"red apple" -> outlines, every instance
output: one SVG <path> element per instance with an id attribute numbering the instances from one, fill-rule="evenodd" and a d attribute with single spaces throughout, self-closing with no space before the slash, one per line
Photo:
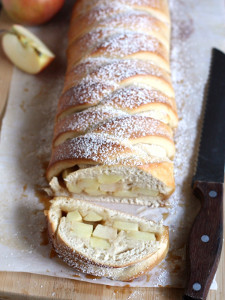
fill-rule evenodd
<path id="1" fill-rule="evenodd" d="M 65 0 L 2 0 L 2 3 L 6 11 L 11 18 L 16 22 L 31 25 L 36 25 L 41 24 L 48 21 L 49 20 L 60 10 L 63 5 Z"/>

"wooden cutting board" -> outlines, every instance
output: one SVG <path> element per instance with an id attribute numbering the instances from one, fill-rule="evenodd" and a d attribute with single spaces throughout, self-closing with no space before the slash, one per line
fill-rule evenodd
<path id="1" fill-rule="evenodd" d="M 130 299 L 137 300 L 148 299 L 157 300 L 170 299 L 172 300 L 181 299 L 183 293 L 183 289 L 167 288 L 132 288 L 128 285 L 124 287 L 115 287 L 98 285 L 93 283 L 79 282 L 81 281 L 46 276 L 26 273 L 6 272 L 0 272 L 0 299 L 75 299 L 90 300 L 100 299 L 105 300 L 112 299 Z M 7 99 L 12 75 L 13 67 L 9 61 L 8 62 L 0 47 L 0 125 L 6 109 Z M 222 255 L 217 274 L 217 281 L 218 287 L 217 291 L 210 291 L 208 298 L 208 300 L 220 300 L 225 299 L 225 289 L 224 285 L 225 279 L 224 275 L 225 267 L 224 268 L 225 253 L 224 248 Z M 0 12 L 0 29 L 9 27 L 11 23 L 4 13 Z"/>

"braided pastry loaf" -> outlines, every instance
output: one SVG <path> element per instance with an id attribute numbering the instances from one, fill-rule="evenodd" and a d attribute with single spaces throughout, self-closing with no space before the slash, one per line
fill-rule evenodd
<path id="1" fill-rule="evenodd" d="M 169 59 L 170 37 L 170 21 L 167 0 L 96 0 L 92 1 L 84 0 L 78 0 L 73 10 L 69 34 L 68 59 L 68 64 L 63 92 L 59 101 L 56 119 L 51 160 L 47 172 L 47 177 L 53 190 L 56 194 L 66 188 L 70 193 L 77 195 L 83 199 L 133 203 L 156 206 L 162 205 L 164 201 L 174 190 L 173 163 L 175 148 L 173 140 L 173 130 L 177 125 L 177 115 L 173 89 L 171 84 Z M 61 177 L 63 181 L 57 181 Z"/>

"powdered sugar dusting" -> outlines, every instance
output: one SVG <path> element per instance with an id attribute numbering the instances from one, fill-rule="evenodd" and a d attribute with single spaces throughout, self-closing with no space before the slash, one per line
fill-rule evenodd
<path id="1" fill-rule="evenodd" d="M 121 116 L 119 117 L 113 118 L 94 129 L 95 132 L 107 133 L 117 138 L 124 138 L 129 139 L 147 136 L 152 135 L 159 136 L 163 136 L 172 139 L 172 132 L 168 129 L 171 129 L 159 121 L 148 117 L 140 116 Z"/>
<path id="2" fill-rule="evenodd" d="M 108 0 L 94 0 L 90 2 L 86 1 L 83 1 L 78 3 L 77 8 L 77 13 L 79 13 L 81 14 L 89 10 L 90 8 L 95 9 L 95 7 L 99 8 L 104 7 L 104 8 L 109 6 L 111 4 L 112 7 L 115 7 L 125 5 L 128 7 L 126 8 L 132 8 L 132 6 L 136 6 L 137 10 L 139 7 L 140 9 L 145 6 L 149 6 L 153 8 L 164 9 L 165 9 L 164 5 L 163 7 L 164 1 L 158 0 L 113 0 L 110 1 L 110 4 Z"/>
<path id="3" fill-rule="evenodd" d="M 142 165 L 146 163 L 154 161 L 154 159 L 147 155 L 147 153 L 140 149 L 135 148 L 131 146 L 127 146 L 123 145 L 116 140 L 108 139 L 104 136 L 97 134 L 87 134 L 87 135 L 71 139 L 58 146 L 54 151 L 53 158 L 50 164 L 53 164 L 58 161 L 71 160 L 71 159 L 75 160 L 84 159 L 86 162 L 90 161 L 95 162 L 99 164 L 110 165 L 115 165 L 121 163 L 125 165 Z"/>
<path id="4" fill-rule="evenodd" d="M 102 79 L 106 82 L 116 82 L 118 83 L 127 78 L 137 75 L 150 75 L 163 78 L 169 82 L 169 77 L 165 71 L 149 62 L 138 60 L 132 59 L 118 60 L 112 59 L 114 60 L 110 60 L 99 58 L 91 59 L 87 59 L 84 63 L 85 72 L 89 73 L 85 76 L 86 80 L 95 80 L 97 81 Z M 79 67 L 74 68 L 74 73 L 76 74 L 81 72 Z M 107 63 L 102 64 L 103 60 Z M 98 69 L 98 64 L 100 66 Z"/>
<path id="5" fill-rule="evenodd" d="M 120 57 L 122 57 L 138 52 L 144 51 L 155 52 L 159 52 L 160 50 L 160 44 L 158 40 L 157 39 L 144 34 L 132 33 L 131 31 L 130 33 L 126 32 L 126 33 L 114 35 L 109 38 L 97 47 L 94 51 L 98 52 L 98 48 L 100 48 L 103 55 L 108 55 L 106 54 L 113 55 L 120 55 Z"/>
<path id="6" fill-rule="evenodd" d="M 90 10 L 89 10 L 87 14 L 86 13 L 84 14 L 85 18 L 86 21 L 88 25 L 93 23 L 94 22 L 99 22 L 108 18 L 108 16 L 113 15 L 118 15 L 118 13 L 120 13 L 126 10 L 126 11 L 130 9 L 129 6 L 124 5 L 119 1 L 113 1 L 113 3 L 108 1 L 99 1 L 99 3 Z M 79 22 L 80 20 L 78 19 L 77 21 Z M 92 5 L 94 4 L 92 1 Z"/>
<path id="7" fill-rule="evenodd" d="M 120 0 L 122 4 L 123 3 L 129 3 L 131 5 L 149 6 L 154 8 L 158 8 L 162 9 L 163 8 L 163 4 L 164 2 L 160 0 L 128 0 L 130 1 L 126 0 Z"/>
<path id="8" fill-rule="evenodd" d="M 147 87 L 146 88 L 135 86 L 128 86 L 128 87 L 120 89 L 119 89 L 109 97 L 107 97 L 104 101 L 109 105 L 114 105 L 117 107 L 133 109 L 145 104 L 158 102 L 163 103 L 171 104 L 171 100 L 169 98 L 158 91 L 157 90 L 153 90 Z"/>
<path id="9" fill-rule="evenodd" d="M 144 30 L 155 31 L 159 31 L 159 24 L 164 25 L 164 23 L 162 23 L 158 20 L 147 13 L 143 12 L 136 11 L 132 11 L 132 12 L 127 11 L 124 13 L 122 13 L 107 19 L 107 21 L 100 21 L 96 27 L 106 26 L 106 22 L 110 24 L 111 24 L 112 27 L 129 28 L 130 30 L 134 30 L 137 28 Z"/>
<path id="10" fill-rule="evenodd" d="M 126 113 L 120 110 L 117 110 L 110 106 L 102 106 L 98 105 L 100 106 L 94 106 L 90 108 L 85 110 L 68 116 L 61 121 L 57 122 L 55 130 L 56 130 L 55 134 L 59 135 L 58 134 L 69 131 L 74 131 L 83 132 L 83 133 L 97 124 L 101 122 L 114 116 L 121 115 L 127 115 Z"/>
<path id="11" fill-rule="evenodd" d="M 67 89 L 60 99 L 58 112 L 59 112 L 67 107 L 78 105 L 76 104 L 88 103 L 92 104 L 97 103 L 102 99 L 105 94 L 109 93 L 111 89 L 115 90 L 119 88 L 121 83 L 126 80 L 136 76 L 149 76 L 149 81 L 151 76 L 157 77 L 170 84 L 170 77 L 164 70 L 149 62 L 133 59 L 126 59 L 122 60 L 116 59 L 108 59 L 99 57 L 101 58 L 95 58 L 87 59 L 73 69 L 73 71 L 69 73 L 68 78 L 65 83 L 66 89 Z M 135 80 L 133 80 L 133 84 L 135 84 Z"/>
<path id="12" fill-rule="evenodd" d="M 73 106 L 84 104 L 88 104 L 93 105 L 98 104 L 102 99 L 102 98 L 110 93 L 114 87 L 114 86 L 107 84 L 90 80 L 82 80 L 79 84 L 66 91 L 61 97 L 59 101 L 58 108 L 58 113 L 65 110 L 70 107 Z"/>
<path id="13" fill-rule="evenodd" d="M 149 7 L 163 9 L 163 7 L 164 1 L 158 0 L 116 0 L 111 0 L 110 2 L 113 7 L 115 6 L 113 5 L 119 5 L 123 4 L 124 5 L 128 5 L 132 6 L 134 5 L 138 7 L 147 6 L 151 6 Z M 98 7 L 101 5 L 109 5 L 109 1 L 107 0 L 93 0 L 91 3 L 91 4 L 87 1 L 83 1 L 78 5 L 79 11 L 83 12 L 86 11 L 92 7 L 96 6 Z"/>
<path id="14" fill-rule="evenodd" d="M 84 15 L 85 21 L 87 25 L 97 28 L 102 27 L 107 27 L 109 23 L 111 27 L 129 28 L 134 31 L 137 27 L 143 29 L 148 29 L 148 27 L 150 31 L 159 31 L 159 23 L 161 26 L 165 26 L 165 24 L 158 20 L 147 12 L 143 11 L 134 10 L 127 6 L 122 5 L 118 3 L 113 6 L 108 3 L 106 4 L 99 5 L 87 13 L 89 14 Z M 80 22 L 79 18 L 76 22 Z"/>

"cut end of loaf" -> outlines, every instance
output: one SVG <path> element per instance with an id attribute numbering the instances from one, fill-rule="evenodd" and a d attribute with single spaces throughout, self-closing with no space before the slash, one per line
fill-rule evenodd
<path id="1" fill-rule="evenodd" d="M 56 177 L 51 180 L 50 185 L 55 195 L 60 195 L 63 189 L 78 198 L 88 200 L 95 201 L 136 204 L 146 205 L 155 207 L 165 205 L 165 200 L 174 190 L 174 184 L 172 164 L 167 162 L 162 163 L 153 163 L 148 165 L 133 167 L 128 167 L 120 165 L 114 166 L 97 166 L 81 164 L 79 166 L 79 170 L 73 171 L 73 168 L 63 171 L 64 189 L 59 183 Z M 169 173 L 171 177 L 167 177 Z"/>
<path id="2" fill-rule="evenodd" d="M 168 246 L 168 228 L 162 225 L 162 223 L 157 223 L 109 209 L 72 198 L 64 197 L 55 197 L 47 215 L 48 221 L 49 235 L 54 248 L 60 257 L 71 266 L 86 273 L 92 274 L 96 276 L 104 276 L 116 280 L 120 280 L 127 281 L 141 275 L 152 268 L 164 258 L 167 252 Z"/>

